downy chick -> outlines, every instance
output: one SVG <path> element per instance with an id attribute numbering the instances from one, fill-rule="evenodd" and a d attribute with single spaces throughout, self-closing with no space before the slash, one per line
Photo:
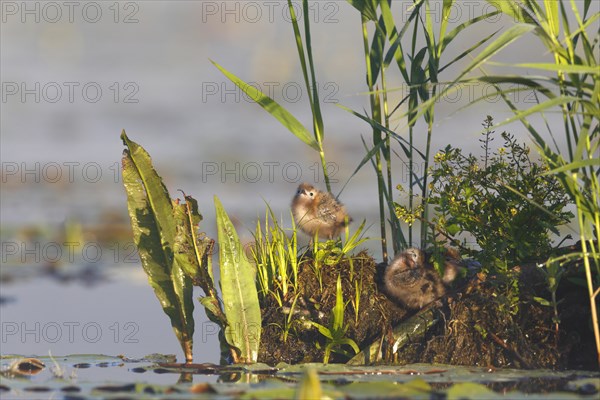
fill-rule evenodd
<path id="1" fill-rule="evenodd" d="M 298 227 L 308 235 L 313 236 L 318 232 L 319 237 L 324 237 L 331 239 L 340 235 L 343 230 L 352 220 L 348 215 L 344 207 L 331 193 L 320 191 L 311 185 L 303 182 L 298 188 L 291 205 L 292 213 Z"/>
<path id="2" fill-rule="evenodd" d="M 419 309 L 441 297 L 446 293 L 446 286 L 456 278 L 459 269 L 458 260 L 454 260 L 454 255 L 449 252 L 445 262 L 444 277 L 440 276 L 433 266 L 426 261 L 425 253 L 418 248 L 409 248 L 397 256 L 385 270 L 383 276 L 383 282 L 384 290 L 390 299 L 410 309 Z"/>

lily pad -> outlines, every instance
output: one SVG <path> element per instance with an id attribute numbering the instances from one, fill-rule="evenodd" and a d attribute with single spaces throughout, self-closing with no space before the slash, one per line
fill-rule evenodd
<path id="1" fill-rule="evenodd" d="M 588 399 L 596 394 L 600 383 L 600 371 L 566 371 L 506 369 L 428 364 L 361 366 L 316 363 L 291 365 L 281 364 L 275 368 L 262 364 L 220 366 L 213 364 L 178 364 L 161 362 L 174 360 L 170 356 L 152 355 L 139 359 L 89 354 L 80 355 L 23 357 L 19 355 L 5 355 L 0 357 L 0 392 L 2 398 L 61 397 L 72 396 L 79 398 L 114 398 L 145 399 L 149 397 L 176 399 L 221 398 L 296 398 L 301 393 L 321 393 L 324 397 L 357 399 L 376 398 L 398 398 L 425 399 L 443 397 L 450 399 Z M 36 364 L 45 366 L 37 374 L 25 376 L 7 373 L 12 365 L 24 359 L 37 360 Z"/>

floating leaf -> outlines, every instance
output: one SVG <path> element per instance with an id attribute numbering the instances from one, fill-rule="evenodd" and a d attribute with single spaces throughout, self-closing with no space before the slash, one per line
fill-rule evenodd
<path id="1" fill-rule="evenodd" d="M 16 375 L 35 375 L 42 371 L 45 367 L 45 364 L 40 360 L 36 358 L 23 358 L 14 361 L 8 369 L 9 372 Z"/>
<path id="2" fill-rule="evenodd" d="M 462 382 L 454 385 L 448 389 L 447 394 L 447 400 L 467 400 L 474 399 L 472 400 L 501 399 L 505 397 L 489 389 L 485 386 L 481 384 L 477 383 L 469 382 Z"/>

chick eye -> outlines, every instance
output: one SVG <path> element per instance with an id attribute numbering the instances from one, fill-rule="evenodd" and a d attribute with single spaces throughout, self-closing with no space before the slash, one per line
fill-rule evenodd
<path id="1" fill-rule="evenodd" d="M 311 197 L 315 194 L 312 192 L 309 193 Z"/>

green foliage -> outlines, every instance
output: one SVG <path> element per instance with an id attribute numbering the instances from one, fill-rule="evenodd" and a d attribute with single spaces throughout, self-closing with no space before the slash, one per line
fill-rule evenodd
<path id="1" fill-rule="evenodd" d="M 318 239 L 318 234 L 313 240 L 313 253 L 315 268 L 319 268 L 323 265 L 336 265 L 345 258 L 351 259 L 351 252 L 355 250 L 358 246 L 368 240 L 368 238 L 363 237 L 366 220 L 364 220 L 354 233 L 350 236 L 348 226 L 345 230 L 345 239 L 343 242 L 340 240 L 328 240 L 324 242 L 320 242 Z"/>
<path id="2" fill-rule="evenodd" d="M 314 149 L 318 150 L 318 144 L 310 135 L 307 129 L 290 113 L 282 106 L 253 86 L 245 82 L 215 62 L 211 61 L 223 74 L 235 84 L 247 95 L 286 127 L 291 132 L 302 141 Z"/>
<path id="3" fill-rule="evenodd" d="M 122 160 L 123 183 L 127 194 L 127 203 L 133 231 L 134 240 L 138 249 L 144 270 L 153 289 L 164 311 L 170 319 L 171 324 L 184 353 L 187 362 L 191 362 L 193 355 L 193 336 L 194 330 L 192 292 L 192 278 L 184 272 L 190 270 L 188 262 L 180 251 L 181 247 L 175 246 L 177 229 L 174 213 L 178 212 L 178 207 L 173 205 L 167 189 L 153 167 L 149 154 L 140 146 L 129 139 L 123 130 L 121 137 L 126 148 Z M 197 214 L 193 217 L 198 221 L 202 218 Z"/>
<path id="4" fill-rule="evenodd" d="M 257 362 L 261 330 L 261 314 L 258 301 L 258 296 L 252 267 L 245 254 L 234 227 L 216 195 L 214 200 L 216 213 L 219 246 L 219 254 L 221 277 L 220 281 L 225 315 L 227 319 L 227 325 L 225 329 L 225 336 L 229 345 L 235 348 L 239 354 L 234 354 L 234 361 L 244 363 Z"/>
<path id="5" fill-rule="evenodd" d="M 555 259 L 554 260 L 550 260 L 544 265 L 540 265 L 542 271 L 544 275 L 548 289 L 551 294 L 551 301 L 549 301 L 544 298 L 534 297 L 534 300 L 543 306 L 552 307 L 554 313 L 553 318 L 553 322 L 555 326 L 555 344 L 558 345 L 559 331 L 560 318 L 558 310 L 558 304 L 562 301 L 557 299 L 556 295 L 560 281 L 565 271 L 560 262 Z"/>
<path id="6" fill-rule="evenodd" d="M 358 246 L 368 240 L 368 238 L 363 237 L 363 233 L 366 220 L 364 220 L 354 233 L 350 236 L 348 226 L 345 230 L 345 240 L 328 240 L 322 243 L 318 239 L 318 231 L 313 239 L 312 244 L 313 262 L 312 267 L 319 282 L 320 289 L 323 290 L 321 275 L 321 269 L 324 266 L 333 266 L 338 264 L 344 259 L 348 259 L 350 264 L 350 276 L 352 280 L 354 276 L 354 267 L 353 258 L 351 254 Z M 355 310 L 357 314 L 359 303 L 355 303 Z M 357 290 L 355 296 L 361 296 L 357 286 Z"/>
<path id="7" fill-rule="evenodd" d="M 327 364 L 329 360 L 332 351 L 334 351 L 344 355 L 349 356 L 348 352 L 341 347 L 345 345 L 349 345 L 354 350 L 354 354 L 358 353 L 359 349 L 356 343 L 351 339 L 345 336 L 348 329 L 348 325 L 344 323 L 344 318 L 345 304 L 343 298 L 341 283 L 341 278 L 339 275 L 336 286 L 336 303 L 331 312 L 329 327 L 326 327 L 313 321 L 309 321 L 310 324 L 317 328 L 320 333 L 326 338 L 325 352 L 323 362 Z"/>
<path id="8" fill-rule="evenodd" d="M 256 267 L 257 283 L 259 298 L 262 304 L 268 304 L 268 298 L 273 298 L 283 312 L 282 322 L 275 324 L 282 329 L 282 340 L 286 341 L 291 331 L 298 328 L 298 317 L 296 313 L 296 305 L 301 293 L 299 286 L 298 275 L 301 264 L 309 263 L 319 283 L 320 291 L 325 290 L 322 283 L 321 272 L 323 267 L 333 267 L 345 260 L 349 261 L 351 280 L 354 276 L 352 252 L 368 239 L 363 237 L 365 221 L 352 233 L 346 228 L 344 241 L 338 240 L 319 241 L 317 235 L 312 242 L 312 260 L 305 252 L 299 251 L 297 244 L 297 230 L 292 216 L 292 227 L 288 229 L 284 228 L 276 219 L 271 209 L 267 206 L 264 223 L 258 222 L 254 234 L 254 244 L 250 249 L 250 253 L 253 263 Z M 358 316 L 362 282 L 355 280 L 355 295 L 352 303 Z"/>
<path id="9" fill-rule="evenodd" d="M 295 225 L 289 230 L 290 236 L 288 236 L 288 231 L 279 224 L 271 209 L 267 206 L 263 228 L 258 220 L 254 236 L 254 244 L 250 249 L 252 258 L 257 270 L 257 278 L 259 295 L 262 299 L 271 294 L 275 299 L 281 308 L 290 288 L 296 293 L 298 283 L 297 279 L 300 262 L 298 258 L 297 235 Z M 292 224 L 295 224 L 292 216 Z"/>
<path id="10" fill-rule="evenodd" d="M 504 132 L 500 135 L 505 143 L 495 152 L 491 152 L 490 145 L 494 132 L 490 128 L 493 122 L 489 115 L 484 124 L 485 130 L 482 141 L 485 154 L 479 159 L 471 154 L 465 156 L 460 149 L 449 146 L 434 157 L 435 164 L 431 172 L 430 196 L 426 201 L 433 205 L 437 214 L 433 219 L 436 228 L 451 237 L 465 233 L 471 234 L 481 249 L 477 256 L 485 264 L 491 261 L 497 265 L 514 265 L 525 260 L 546 258 L 551 248 L 550 232 L 558 234 L 557 227 L 567 222 L 573 215 L 563 210 L 570 200 L 557 179 L 547 174 L 548 168 L 547 163 L 531 160 L 529 148 L 519 144 L 511 134 Z"/>
<path id="11" fill-rule="evenodd" d="M 256 362 L 261 328 L 261 319 L 252 267 L 242 253 L 242 247 L 232 224 L 217 198 L 215 202 L 220 248 L 220 263 L 223 304 L 219 301 L 215 287 L 210 258 L 214 241 L 203 235 L 198 235 L 197 227 L 202 218 L 198 211 L 197 201 L 184 193 L 185 203 L 171 199 L 165 186 L 153 167 L 149 155 L 141 146 L 129 140 L 123 130 L 121 137 L 126 147 L 123 158 L 123 180 L 126 192 L 134 239 L 139 252 L 143 267 L 165 313 L 169 316 L 172 326 L 185 354 L 186 362 L 192 362 L 192 349 L 194 329 L 192 291 L 193 285 L 201 286 L 206 296 L 200 299 L 210 320 L 218 324 L 225 333 L 224 337 L 220 334 L 222 354 L 230 350 L 235 362 Z"/>
<path id="12" fill-rule="evenodd" d="M 421 105 L 418 116 L 427 114 L 440 99 L 456 90 L 464 83 L 481 83 L 494 86 L 497 90 L 471 102 L 473 104 L 489 96 L 500 96 L 514 115 L 497 126 L 519 120 L 534 140 L 540 153 L 549 167 L 548 174 L 556 176 L 577 208 L 577 218 L 582 250 L 573 253 L 574 258 L 581 258 L 585 269 L 599 366 L 600 362 L 600 326 L 596 309 L 596 298 L 600 295 L 599 284 L 594 281 L 592 271 L 600 273 L 600 170 L 600 159 L 597 154 L 600 149 L 600 72 L 598 55 L 600 43 L 600 32 L 597 28 L 600 13 L 593 12 L 592 1 L 561 0 L 549 1 L 487 0 L 493 7 L 509 17 L 514 23 L 500 37 L 490 44 L 443 90 Z M 553 59 L 553 63 L 511 63 L 509 67 L 526 68 L 531 72 L 525 75 L 512 73 L 495 75 L 485 74 L 465 80 L 466 75 L 490 63 L 491 58 L 515 41 L 532 32 Z M 511 94 L 520 91 L 534 92 L 538 104 L 521 109 L 511 99 Z M 566 141 L 566 149 L 557 147 L 553 133 L 556 129 Z M 548 115 L 556 115 L 557 110 L 562 117 L 562 125 L 546 119 Z M 552 140 L 546 139 L 540 128 L 547 130 Z"/>
<path id="13" fill-rule="evenodd" d="M 494 295 L 497 303 L 499 312 L 514 315 L 518 314 L 520 307 L 521 298 L 520 298 L 519 275 L 519 269 L 508 269 L 505 264 L 495 264 L 491 267 L 500 273 L 493 276 L 493 278 L 488 281 L 494 288 Z"/>
<path id="14" fill-rule="evenodd" d="M 439 322 L 443 317 L 442 313 L 434 308 L 427 308 L 415 315 L 406 319 L 397 325 L 392 330 L 391 335 L 394 341 L 392 346 L 388 355 L 395 353 L 407 344 L 416 342 L 426 334 L 430 328 Z M 349 365 L 369 365 L 386 361 L 386 355 L 382 354 L 382 343 L 380 337 L 370 345 L 363 349 L 350 360 L 346 363 Z"/>
<path id="15" fill-rule="evenodd" d="M 441 4 L 443 17 L 438 29 L 434 28 L 431 2 L 427 0 L 415 1 L 405 17 L 406 24 L 396 27 L 389 2 L 373 0 L 349 0 L 350 4 L 360 12 L 367 85 L 370 106 L 369 115 L 365 116 L 344 108 L 368 123 L 372 129 L 372 147 L 367 149 L 367 158 L 371 160 L 377 177 L 383 260 L 387 261 L 389 244 L 386 224 L 390 227 L 392 245 L 394 253 L 414 243 L 413 224 L 409 223 L 407 236 L 401 229 L 400 222 L 404 217 L 397 214 L 397 208 L 393 201 L 393 175 L 392 154 L 399 153 L 405 158 L 401 161 L 408 167 L 408 204 L 405 209 L 413 222 L 419 219 L 421 226 L 421 246 L 425 247 L 426 235 L 426 208 L 414 201 L 417 194 L 426 199 L 428 192 L 428 181 L 431 141 L 433 135 L 435 103 L 430 100 L 439 93 L 439 75 L 447 68 L 464 58 L 473 57 L 474 51 L 491 39 L 495 33 L 469 45 L 468 49 L 453 59 L 446 59 L 446 49 L 455 42 L 464 39 L 460 35 L 464 30 L 500 12 L 495 10 L 487 14 L 470 19 L 450 30 L 448 28 L 449 17 L 456 1 L 446 0 Z M 391 103 L 387 95 L 395 89 L 388 89 L 387 77 L 390 71 L 397 69 L 400 74 L 408 93 L 396 103 Z M 408 132 L 395 132 L 390 129 L 390 119 L 395 121 L 404 117 Z M 423 132 L 425 146 L 421 149 L 417 148 L 418 132 Z M 416 124 L 422 118 L 426 128 L 416 130 Z M 396 141 L 400 151 L 395 151 Z M 408 110 L 400 116 L 401 110 Z M 372 24 L 371 35 L 368 29 Z M 361 161 L 359 169 L 365 164 Z M 425 167 L 420 170 L 421 162 Z"/>

